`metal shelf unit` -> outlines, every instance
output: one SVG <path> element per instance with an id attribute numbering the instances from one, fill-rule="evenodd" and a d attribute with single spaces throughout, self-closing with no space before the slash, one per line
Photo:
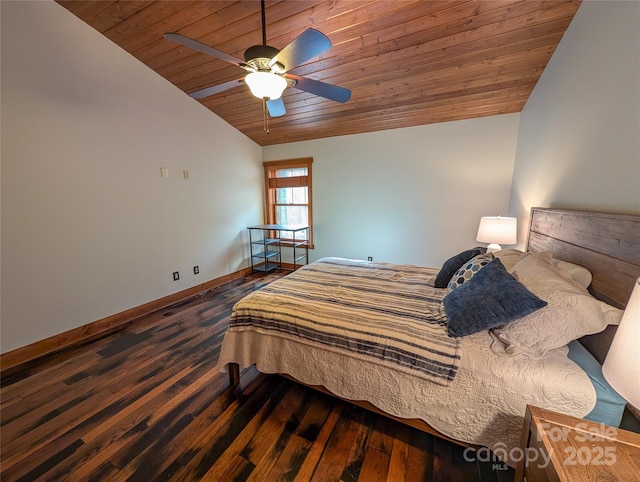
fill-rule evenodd
<path id="1" fill-rule="evenodd" d="M 261 272 L 266 274 L 276 269 L 282 269 L 291 270 L 291 268 L 283 266 L 282 253 L 282 247 L 292 248 L 292 270 L 308 263 L 309 231 L 309 226 L 291 225 L 264 224 L 248 227 L 252 273 Z M 280 235 L 284 232 L 292 233 L 290 238 L 284 238 Z"/>

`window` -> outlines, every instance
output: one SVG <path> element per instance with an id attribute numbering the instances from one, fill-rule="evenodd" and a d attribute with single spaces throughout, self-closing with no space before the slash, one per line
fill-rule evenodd
<path id="1" fill-rule="evenodd" d="M 268 224 L 295 225 L 309 225 L 309 245 L 313 248 L 312 207 L 312 158 L 302 158 L 279 161 L 264 162 L 265 176 L 266 210 L 266 219 Z"/>

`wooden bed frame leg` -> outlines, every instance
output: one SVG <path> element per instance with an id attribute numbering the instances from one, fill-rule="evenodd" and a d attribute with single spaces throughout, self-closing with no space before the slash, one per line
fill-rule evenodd
<path id="1" fill-rule="evenodd" d="M 240 373 L 239 364 L 235 363 L 230 363 L 226 366 L 228 367 L 229 381 L 231 388 L 235 388 L 239 386 L 240 382 Z"/>

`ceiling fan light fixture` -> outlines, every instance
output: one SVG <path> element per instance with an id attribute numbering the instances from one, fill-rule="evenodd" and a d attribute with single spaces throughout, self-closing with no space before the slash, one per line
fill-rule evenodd
<path id="1" fill-rule="evenodd" d="M 284 90 L 287 86 L 287 82 L 285 78 L 279 75 L 269 72 L 264 72 L 259 71 L 255 72 L 252 72 L 246 75 L 245 82 L 249 87 L 254 96 L 260 99 L 275 100 L 280 98 Z"/>

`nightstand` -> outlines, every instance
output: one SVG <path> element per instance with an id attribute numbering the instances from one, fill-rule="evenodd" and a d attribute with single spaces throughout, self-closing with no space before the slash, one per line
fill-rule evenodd
<path id="1" fill-rule="evenodd" d="M 610 482 L 619 481 L 640 482 L 640 434 L 569 416 L 532 406 L 527 406 L 521 442 L 520 460 L 516 468 L 514 482 L 560 481 L 564 482 L 597 481 Z"/>

